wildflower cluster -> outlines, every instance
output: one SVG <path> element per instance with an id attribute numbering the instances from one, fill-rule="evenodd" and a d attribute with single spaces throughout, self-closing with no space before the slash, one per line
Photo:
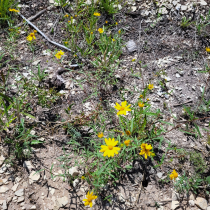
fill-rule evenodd
<path id="1" fill-rule="evenodd" d="M 35 32 L 30 33 L 27 38 L 27 40 L 31 42 L 34 38 L 34 41 L 36 39 L 35 34 L 36 33 L 38 32 L 35 30 L 33 31 Z"/>
<path id="2" fill-rule="evenodd" d="M 18 10 L 9 8 L 10 13 L 11 12 L 14 12 L 18 13 L 20 11 Z"/>

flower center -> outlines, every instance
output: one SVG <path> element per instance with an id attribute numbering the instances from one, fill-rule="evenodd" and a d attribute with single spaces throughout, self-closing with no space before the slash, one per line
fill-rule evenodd
<path id="1" fill-rule="evenodd" d="M 120 111 L 126 110 L 125 109 L 125 107 L 120 107 Z"/>
<path id="2" fill-rule="evenodd" d="M 87 200 L 89 201 L 87 202 L 91 202 L 92 200 L 92 198 L 90 196 Z"/>
<path id="3" fill-rule="evenodd" d="M 113 146 L 112 145 L 108 145 L 109 150 L 112 150 L 113 148 Z"/>

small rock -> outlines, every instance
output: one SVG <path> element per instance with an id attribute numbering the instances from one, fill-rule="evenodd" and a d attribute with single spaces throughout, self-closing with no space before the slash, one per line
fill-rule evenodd
<path id="1" fill-rule="evenodd" d="M 131 8 L 132 12 L 136 11 L 137 7 L 136 6 L 132 6 Z"/>
<path id="2" fill-rule="evenodd" d="M 23 178 L 17 177 L 15 179 L 15 183 L 19 183 L 22 179 Z"/>
<path id="3" fill-rule="evenodd" d="M 182 11 L 186 11 L 187 10 L 187 6 L 186 5 L 182 5 L 181 8 Z"/>
<path id="4" fill-rule="evenodd" d="M 4 173 L 5 171 L 6 173 L 7 167 L 4 163 L 0 169 L 0 174 Z"/>
<path id="5" fill-rule="evenodd" d="M 30 170 L 34 169 L 34 167 L 31 162 L 32 161 L 24 161 L 23 166 L 23 167 L 28 169 L 28 171 L 32 171 Z"/>
<path id="6" fill-rule="evenodd" d="M 1 187 L 0 188 L 0 193 L 4 193 L 8 191 L 10 189 L 7 187 L 3 186 Z"/>
<path id="7" fill-rule="evenodd" d="M 194 200 L 189 200 L 189 205 L 193 207 L 195 204 Z"/>
<path id="8" fill-rule="evenodd" d="M 202 210 L 206 210 L 207 208 L 207 203 L 206 199 L 205 199 L 201 197 L 197 197 L 195 201 L 195 205 L 202 209 Z"/>
<path id="9" fill-rule="evenodd" d="M 36 208 L 36 206 L 34 205 L 29 209 L 31 209 L 35 210 Z"/>
<path id="10" fill-rule="evenodd" d="M 17 184 L 15 184 L 12 188 L 11 187 L 12 191 L 16 191 L 19 184 L 18 182 Z"/>
<path id="11" fill-rule="evenodd" d="M 123 203 L 126 201 L 122 193 L 120 193 L 120 195 L 118 197 L 119 201 Z"/>
<path id="12" fill-rule="evenodd" d="M 54 188 L 49 187 L 49 191 L 51 194 L 52 196 L 54 194 L 55 190 Z"/>
<path id="13" fill-rule="evenodd" d="M 207 210 L 210 210 L 210 206 L 209 207 L 208 205 Z"/>
<path id="14" fill-rule="evenodd" d="M 35 135 L 36 132 L 33 130 L 31 130 L 30 133 L 31 135 Z"/>
<path id="15" fill-rule="evenodd" d="M 68 203 L 69 202 L 67 197 L 65 195 L 64 197 L 58 198 L 57 199 L 57 200 L 59 207 L 63 207 L 67 205 Z"/>
<path id="16" fill-rule="evenodd" d="M 172 201 L 178 201 L 180 199 L 180 195 L 174 191 L 172 191 Z"/>
<path id="17" fill-rule="evenodd" d="M 5 159 L 4 156 L 1 155 L 0 158 L 0 166 L 2 166 L 4 162 Z"/>
<path id="18" fill-rule="evenodd" d="M 199 5 L 205 6 L 208 4 L 206 2 L 202 0 L 201 2 L 197 2 L 201 4 Z"/>
<path id="19" fill-rule="evenodd" d="M 14 201 L 17 201 L 17 196 L 14 196 L 12 200 L 12 201 L 16 202 Z"/>
<path id="20" fill-rule="evenodd" d="M 181 4 L 177 4 L 176 6 L 176 10 L 180 10 L 180 9 L 182 5 Z"/>
<path id="21" fill-rule="evenodd" d="M 5 210 L 7 209 L 7 203 L 5 199 L 3 202 L 2 209 Z"/>
<path id="22" fill-rule="evenodd" d="M 50 50 L 43 50 L 42 53 L 44 55 L 50 56 L 51 55 Z"/>
<path id="23" fill-rule="evenodd" d="M 174 1 L 172 2 L 174 6 L 176 6 L 178 2 L 176 1 Z"/>
<path id="24" fill-rule="evenodd" d="M 161 7 L 163 8 L 159 8 L 161 9 L 159 10 L 161 14 L 168 14 L 168 11 L 165 7 Z"/>
<path id="25" fill-rule="evenodd" d="M 189 197 L 189 200 L 195 200 L 195 198 L 193 194 L 192 193 Z"/>
<path id="26" fill-rule="evenodd" d="M 80 182 L 79 179 L 75 179 L 73 182 L 73 187 L 76 187 L 79 183 Z"/>
<path id="27" fill-rule="evenodd" d="M 49 27 L 53 26 L 53 23 L 49 23 L 47 24 Z"/>
<path id="28" fill-rule="evenodd" d="M 34 171 L 30 173 L 29 180 L 29 184 L 31 184 L 39 180 L 40 178 L 40 173 L 38 172 L 34 172 Z"/>
<path id="29" fill-rule="evenodd" d="M 33 62 L 32 65 L 36 65 L 35 66 L 39 64 L 41 61 L 42 60 L 37 60 Z"/>
<path id="30" fill-rule="evenodd" d="M 173 210 L 177 208 L 179 205 L 179 201 L 175 201 L 173 200 L 171 205 L 171 209 Z"/>
<path id="31" fill-rule="evenodd" d="M 131 40 L 127 42 L 126 45 L 127 48 L 129 52 L 133 52 L 137 50 L 137 46 L 135 42 L 132 40 Z"/>
<path id="32" fill-rule="evenodd" d="M 78 169 L 78 166 L 76 166 L 69 169 L 69 174 L 74 177 L 79 175 L 80 173 Z"/>
<path id="33" fill-rule="evenodd" d="M 12 201 L 12 197 L 7 197 L 7 203 L 10 203 Z"/>
<path id="34" fill-rule="evenodd" d="M 159 172 L 156 174 L 159 179 L 161 179 L 163 174 L 162 172 Z"/>
<path id="35" fill-rule="evenodd" d="M 19 189 L 19 190 L 15 192 L 15 195 L 19 197 L 23 196 L 24 194 L 24 189 Z"/>
<path id="36" fill-rule="evenodd" d="M 178 78 L 181 77 L 180 74 L 176 73 L 176 77 Z"/>
<path id="37" fill-rule="evenodd" d="M 25 196 L 20 196 L 22 197 L 18 197 L 17 201 L 18 203 L 23 202 L 25 198 L 23 197 Z"/>

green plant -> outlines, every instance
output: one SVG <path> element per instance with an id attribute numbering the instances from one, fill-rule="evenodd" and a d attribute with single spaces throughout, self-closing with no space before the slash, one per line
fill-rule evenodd
<path id="1" fill-rule="evenodd" d="M 204 173 L 207 168 L 205 161 L 201 154 L 197 152 L 191 151 L 193 152 L 189 152 L 189 159 L 190 161 L 193 165 L 196 173 L 200 174 Z"/>
<path id="2" fill-rule="evenodd" d="M 0 26 L 4 27 L 5 26 L 11 22 L 12 18 L 13 14 L 14 15 L 15 11 L 9 11 L 9 9 L 13 9 L 17 7 L 18 3 L 16 0 L 1 0 L 0 3 L 0 24 L 1 22 Z"/>
<path id="3" fill-rule="evenodd" d="M 187 17 L 183 17 L 180 25 L 182 28 L 186 28 L 192 24 L 190 21 L 192 20 L 190 19 L 185 18 Z"/>
<path id="4" fill-rule="evenodd" d="M 197 173 L 196 175 L 189 177 L 187 177 L 185 171 L 184 174 L 180 176 L 179 175 L 179 179 L 175 181 L 175 182 L 174 186 L 177 192 L 181 194 L 185 194 L 187 193 L 188 195 L 189 191 L 193 191 L 196 195 L 197 193 L 198 188 L 199 190 L 199 186 L 201 186 L 203 181 Z"/>
<path id="5" fill-rule="evenodd" d="M 31 72 L 34 76 L 35 77 L 31 79 L 37 79 L 39 82 L 40 83 L 43 81 L 48 74 L 45 73 L 45 71 L 46 69 L 41 70 L 40 67 L 39 63 L 37 69 L 38 67 L 38 71 L 37 74 L 35 74 L 32 72 Z"/>
<path id="6" fill-rule="evenodd" d="M 29 129 L 25 128 L 24 121 L 22 118 L 20 124 L 16 126 L 16 130 L 13 137 L 10 137 L 5 139 L 5 143 L 9 145 L 10 153 L 16 157 L 17 159 L 21 160 L 25 158 L 29 158 L 30 155 L 32 150 L 31 146 L 34 145 L 38 144 L 42 144 L 44 142 L 37 140 L 32 139 L 38 136 L 31 135 L 30 133 L 31 129 Z"/>
<path id="7" fill-rule="evenodd" d="M 129 108 L 128 105 L 126 109 L 126 102 L 122 102 L 122 105 L 117 105 L 119 119 L 119 124 L 114 126 L 114 129 L 108 129 L 106 134 L 107 138 L 104 144 L 103 137 L 103 133 L 107 128 L 107 126 L 111 120 L 109 116 L 113 116 L 116 111 L 111 108 L 110 113 L 104 114 L 99 107 L 97 117 L 92 119 L 88 117 L 89 121 L 88 126 L 98 137 L 83 136 L 79 128 L 75 128 L 72 124 L 67 124 L 66 128 L 69 135 L 70 133 L 70 139 L 69 143 L 73 151 L 77 154 L 79 153 L 83 158 L 83 162 L 79 165 L 84 165 L 85 169 L 85 174 L 83 174 L 83 178 L 91 185 L 94 191 L 98 192 L 106 186 L 110 182 L 114 185 L 120 178 L 122 173 L 123 173 L 127 170 L 132 168 L 132 160 L 141 158 L 143 160 L 154 156 L 153 147 L 155 142 L 159 142 L 159 148 L 164 139 L 160 136 L 163 130 L 152 123 L 157 120 L 158 120 L 160 113 L 159 109 L 155 112 L 150 111 L 150 103 L 144 98 L 138 100 L 140 101 Z M 119 154 L 112 157 L 106 157 L 104 153 L 112 155 L 112 152 L 105 152 L 106 148 L 113 147 L 108 144 L 112 141 L 114 142 L 114 147 L 118 148 Z M 131 113 L 131 117 L 123 116 L 121 110 L 126 110 Z M 148 87 L 152 89 L 153 85 L 151 84 L 145 89 L 144 94 L 145 97 L 149 90 Z M 160 164 L 163 162 L 164 158 L 163 156 Z M 149 152 L 144 148 L 148 148 Z M 74 163 L 77 165 L 78 161 Z M 125 109 L 121 108 L 125 106 Z M 107 115 L 107 118 L 103 117 Z M 105 147 L 105 150 L 101 149 Z M 105 143 L 109 146 L 104 145 Z"/>
<path id="8" fill-rule="evenodd" d="M 119 1 L 117 0 L 110 1 L 108 0 L 100 0 L 99 3 L 100 10 L 108 13 L 109 14 L 113 14 L 117 13 L 119 9 L 118 8 Z"/>
<path id="9" fill-rule="evenodd" d="M 196 27 L 199 35 L 207 36 L 205 35 L 207 35 L 206 30 L 206 26 L 210 24 L 210 9 L 206 17 L 203 17 L 201 14 L 200 17 L 196 23 Z"/>

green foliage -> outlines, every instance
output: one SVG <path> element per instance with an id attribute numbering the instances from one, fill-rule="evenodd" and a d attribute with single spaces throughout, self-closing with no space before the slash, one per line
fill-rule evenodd
<path id="1" fill-rule="evenodd" d="M 12 15 L 13 16 L 15 16 L 15 13 L 14 12 L 10 12 L 9 10 L 10 8 L 15 9 L 18 4 L 19 3 L 15 0 L 1 0 L 0 3 L 0 26 L 4 26 L 10 22 L 11 22 Z"/>
<path id="2" fill-rule="evenodd" d="M 189 191 L 193 191 L 196 195 L 197 193 L 197 191 L 202 184 L 203 180 L 197 173 L 196 175 L 189 177 L 187 177 L 185 171 L 184 174 L 181 176 L 179 176 L 179 179 L 175 181 L 175 182 L 174 186 L 177 192 L 181 194 L 185 194 L 187 193 L 188 195 Z"/>
<path id="3" fill-rule="evenodd" d="M 180 24 L 182 28 L 186 28 L 192 24 L 190 21 L 192 20 L 190 19 L 185 18 L 187 17 L 183 17 L 182 20 L 181 24 Z"/>
<path id="4" fill-rule="evenodd" d="M 210 24 L 210 9 L 209 12 L 206 17 L 203 17 L 201 14 L 200 17 L 196 23 L 196 26 L 198 34 L 202 36 L 207 36 L 208 34 L 206 31 L 206 26 Z"/>
<path id="5" fill-rule="evenodd" d="M 43 143 L 43 142 L 32 139 L 36 137 L 36 136 L 30 134 L 30 129 L 25 128 L 24 121 L 22 118 L 20 124 L 16 126 L 16 132 L 15 132 L 13 137 L 6 138 L 4 143 L 8 144 L 9 145 L 10 153 L 16 158 L 20 160 L 24 159 L 25 158 L 29 158 L 32 150 L 31 145 L 33 145 Z"/>
<path id="6" fill-rule="evenodd" d="M 37 69 L 38 67 L 38 71 L 37 74 L 35 74 L 32 72 L 31 72 L 34 76 L 35 77 L 31 79 L 35 79 L 39 81 L 40 84 L 45 78 L 48 74 L 45 73 L 45 70 L 47 69 L 42 70 L 40 69 L 40 65 L 38 65 Z"/>
<path id="7" fill-rule="evenodd" d="M 117 0 L 109 1 L 111 0 L 100 0 L 99 3 L 100 10 L 109 14 L 113 14 L 117 13 L 119 9 L 118 8 L 119 1 Z"/>
<path id="8" fill-rule="evenodd" d="M 200 174 L 204 173 L 207 168 L 205 161 L 200 153 L 196 152 L 190 152 L 189 154 L 189 158 L 190 162 L 194 165 L 195 172 Z"/>
<path id="9" fill-rule="evenodd" d="M 81 137 L 81 132 L 79 132 L 79 128 L 75 128 L 69 124 L 67 126 L 67 131 L 70 135 L 70 139 L 69 143 L 72 149 L 77 155 L 79 152 L 85 161 L 79 165 L 84 165 L 86 173 L 83 175 L 88 183 L 92 186 L 94 190 L 98 192 L 109 183 L 115 184 L 120 178 L 122 173 L 123 173 L 127 170 L 132 168 L 132 161 L 135 159 L 144 159 L 144 157 L 139 155 L 141 143 L 146 143 L 153 145 L 157 142 L 159 142 L 159 147 L 164 139 L 160 136 L 163 130 L 152 123 L 159 120 L 160 110 L 154 111 L 150 111 L 150 105 L 148 101 L 142 101 L 145 99 L 139 99 L 139 102 L 144 102 L 144 109 L 139 107 L 137 103 L 132 106 L 131 117 L 123 116 L 119 115 L 119 125 L 114 126 L 115 129 L 107 129 L 107 125 L 109 125 L 112 119 L 111 118 L 116 111 L 111 109 L 106 115 L 102 110 L 98 114 L 98 118 L 88 125 L 90 131 L 91 129 L 96 135 L 101 131 L 105 132 L 107 130 L 106 138 L 114 138 L 119 143 L 115 146 L 120 148 L 119 154 L 112 157 L 104 157 L 102 152 L 100 152 L 101 146 L 106 144 L 103 139 L 91 137 Z M 125 145 L 125 140 L 131 140 L 128 146 Z M 147 158 L 153 158 L 154 152 L 153 155 Z"/>

